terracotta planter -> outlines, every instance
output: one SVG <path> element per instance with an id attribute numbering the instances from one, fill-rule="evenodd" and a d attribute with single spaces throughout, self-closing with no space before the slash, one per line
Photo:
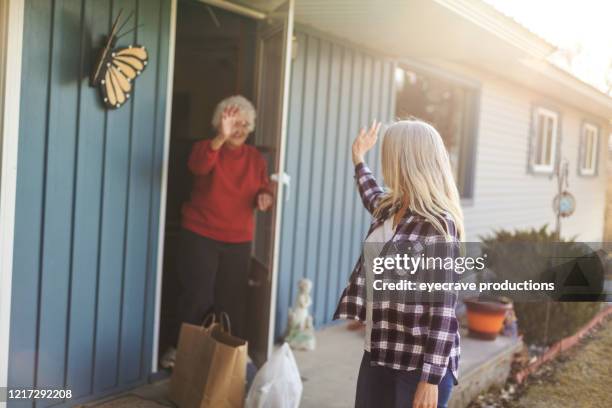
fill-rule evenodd
<path id="1" fill-rule="evenodd" d="M 488 298 L 480 297 L 482 298 L 468 298 L 464 300 L 466 306 L 468 323 L 469 335 L 472 337 L 484 340 L 495 340 L 502 328 L 507 311 L 512 309 L 512 304 L 508 299 L 492 297 Z"/>

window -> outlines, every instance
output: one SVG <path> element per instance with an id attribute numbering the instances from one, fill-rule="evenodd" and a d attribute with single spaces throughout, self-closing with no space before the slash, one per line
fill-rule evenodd
<path id="1" fill-rule="evenodd" d="M 397 118 L 415 117 L 431 124 L 438 130 L 448 151 L 452 168 L 461 198 L 471 198 L 473 191 L 473 180 L 477 126 L 477 120 L 479 92 L 477 86 L 459 78 L 455 79 L 441 73 L 433 73 L 425 69 L 415 70 L 403 67 L 397 69 L 395 73 L 396 95 L 396 108 L 395 113 Z"/>
<path id="2" fill-rule="evenodd" d="M 556 162 L 558 131 L 558 113 L 544 108 L 537 108 L 535 116 L 535 137 L 533 149 L 532 162 L 532 168 L 534 172 L 549 173 L 553 171 Z"/>
<path id="3" fill-rule="evenodd" d="M 599 139 L 599 131 L 598 127 L 590 123 L 584 123 L 582 127 L 580 155 L 579 160 L 579 165 L 580 175 L 595 175 L 596 173 Z"/>

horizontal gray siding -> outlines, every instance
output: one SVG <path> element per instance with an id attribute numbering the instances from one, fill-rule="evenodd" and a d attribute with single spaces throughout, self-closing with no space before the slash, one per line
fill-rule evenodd
<path id="1" fill-rule="evenodd" d="M 298 281 L 304 277 L 313 281 L 313 314 L 316 327 L 330 322 L 338 300 L 360 250 L 360 243 L 369 225 L 369 216 L 363 209 L 354 185 L 350 146 L 360 126 L 365 126 L 374 118 L 386 121 L 393 117 L 393 62 L 382 57 L 309 33 L 297 31 L 297 52 L 292 65 L 286 160 L 286 171 L 291 177 L 291 187 L 286 194 L 282 218 L 277 306 L 276 335 L 281 335 L 285 329 L 288 308 L 292 306 L 296 295 Z M 366 159 L 375 172 L 380 173 L 379 145 Z"/>
<path id="2" fill-rule="evenodd" d="M 529 152 L 531 111 L 534 106 L 551 105 L 551 101 L 539 94 L 489 75 L 478 73 L 482 83 L 479 126 L 473 201 L 464 205 L 464 211 L 467 240 L 476 241 L 498 229 L 517 229 L 539 227 L 547 223 L 552 230 L 555 226 L 555 217 L 552 207 L 552 201 L 557 192 L 556 181 L 548 175 L 533 175 L 526 170 Z M 606 199 L 606 176 L 605 168 L 607 149 L 606 143 L 609 128 L 603 120 L 593 119 L 586 113 L 560 103 L 555 105 L 560 113 L 560 130 L 562 135 L 559 156 L 569 161 L 569 190 L 577 199 L 576 210 L 573 215 L 562 220 L 562 234 L 567 237 L 577 236 L 578 241 L 597 242 L 602 240 Z M 586 118 L 601 126 L 599 168 L 598 177 L 584 177 L 577 174 L 581 124 Z"/>

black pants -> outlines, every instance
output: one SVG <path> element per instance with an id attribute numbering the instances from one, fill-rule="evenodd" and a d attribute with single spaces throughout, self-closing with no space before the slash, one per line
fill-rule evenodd
<path id="1" fill-rule="evenodd" d="M 360 408 L 411 408 L 418 383 L 420 379 L 420 370 L 405 371 L 397 370 L 382 366 L 371 366 L 370 352 L 364 352 L 360 368 L 357 385 L 355 407 Z M 438 386 L 438 408 L 446 408 L 454 383 L 453 374 L 449 369 Z"/>
<path id="2" fill-rule="evenodd" d="M 239 243 L 229 243 L 218 241 L 201 236 L 188 230 L 182 229 L 179 241 L 177 268 L 181 290 L 178 301 L 177 312 L 177 320 L 174 325 L 173 332 L 174 344 L 177 346 L 181 323 L 201 324 L 207 313 L 226 311 L 230 317 L 232 333 L 241 338 L 246 338 L 246 306 L 251 247 L 251 242 Z"/>

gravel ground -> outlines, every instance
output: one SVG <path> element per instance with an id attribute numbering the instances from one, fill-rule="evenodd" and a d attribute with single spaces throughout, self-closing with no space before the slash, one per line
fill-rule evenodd
<path id="1" fill-rule="evenodd" d="M 482 395 L 470 405 L 470 408 L 547 408 L 568 407 L 591 408 L 612 408 L 612 319 L 607 319 L 593 333 L 588 335 L 581 343 L 552 361 L 544 365 L 523 384 L 519 386 L 510 383 L 500 390 L 491 390 L 487 393 Z"/>

